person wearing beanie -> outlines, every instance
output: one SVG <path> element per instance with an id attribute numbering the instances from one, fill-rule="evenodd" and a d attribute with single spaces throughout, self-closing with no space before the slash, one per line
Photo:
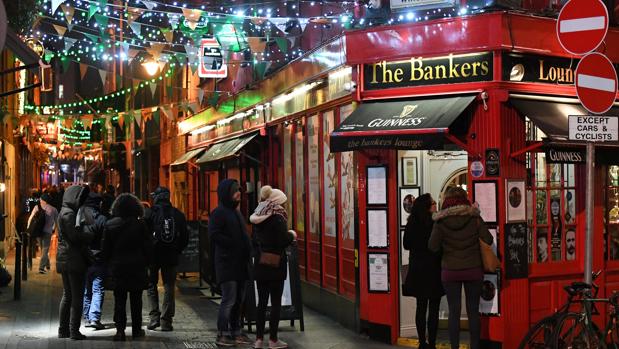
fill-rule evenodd
<path id="1" fill-rule="evenodd" d="M 210 214 L 208 228 L 209 239 L 214 249 L 215 280 L 221 289 L 222 298 L 218 313 L 217 326 L 218 331 L 216 342 L 219 346 L 231 347 L 240 344 L 251 344 L 251 340 L 241 332 L 241 325 L 240 318 L 242 305 L 244 301 L 245 291 L 249 278 L 251 243 L 246 228 L 246 220 L 238 209 L 241 199 L 240 184 L 234 179 L 225 179 L 219 183 L 217 191 L 219 204 Z"/>
<path id="2" fill-rule="evenodd" d="M 28 224 L 29 225 L 39 209 L 42 209 L 45 215 L 45 222 L 42 233 L 38 241 L 41 248 L 42 255 L 40 260 L 39 271 L 40 274 L 45 274 L 50 269 L 49 250 L 52 236 L 58 215 L 58 210 L 52 205 L 53 201 L 52 197 L 47 193 L 45 193 L 41 196 L 39 205 L 34 206 L 29 217 Z"/>
<path id="3" fill-rule="evenodd" d="M 480 215 L 480 211 L 469 202 L 466 191 L 459 187 L 452 187 L 447 190 L 441 210 L 433 214 L 434 225 L 428 244 L 430 250 L 436 252 L 442 251 L 441 268 L 441 278 L 447 297 L 449 309 L 448 329 L 451 348 L 455 349 L 459 348 L 461 301 L 462 288 L 464 287 L 468 319 L 469 323 L 470 345 L 471 349 L 480 349 L 481 326 L 479 314 L 479 304 L 484 273 L 480 247 L 480 239 L 492 246 L 493 238 Z"/>
<path id="4" fill-rule="evenodd" d="M 254 226 L 254 233 L 252 239 L 255 253 L 254 274 L 258 290 L 257 325 L 256 339 L 254 343 L 254 348 L 262 348 L 264 343 L 265 322 L 267 305 L 270 297 L 271 301 L 269 329 L 269 348 L 287 348 L 287 344 L 278 337 L 278 329 L 281 307 L 281 299 L 287 272 L 287 256 L 284 250 L 297 238 L 293 231 L 287 231 L 287 213 L 282 205 L 287 201 L 286 195 L 280 190 L 265 186 L 261 192 L 267 194 L 250 217 L 250 221 Z M 269 265 L 264 263 L 261 257 L 262 253 L 267 253 L 280 256 L 277 265 Z M 265 192 L 264 188 L 268 188 Z"/>

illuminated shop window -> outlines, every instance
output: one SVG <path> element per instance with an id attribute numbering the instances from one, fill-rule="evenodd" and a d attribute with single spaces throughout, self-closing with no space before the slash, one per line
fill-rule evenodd
<path id="1" fill-rule="evenodd" d="M 606 244 L 605 253 L 606 257 L 611 260 L 619 260 L 619 165 L 615 165 L 611 166 L 608 166 L 607 177 L 606 195 L 605 226 L 605 240 Z"/>

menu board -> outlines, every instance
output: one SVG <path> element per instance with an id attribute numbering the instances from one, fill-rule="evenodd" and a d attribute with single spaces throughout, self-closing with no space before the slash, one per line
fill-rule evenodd
<path id="1" fill-rule="evenodd" d="M 526 223 L 511 223 L 509 224 L 505 224 L 504 239 L 505 278 L 509 279 L 528 278 L 528 255 L 527 232 L 527 227 Z"/>

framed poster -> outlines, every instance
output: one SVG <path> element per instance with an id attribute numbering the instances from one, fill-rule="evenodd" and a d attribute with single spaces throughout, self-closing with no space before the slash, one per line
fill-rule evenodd
<path id="1" fill-rule="evenodd" d="M 498 196 L 497 181 L 473 181 L 473 202 L 476 203 L 481 213 L 482 218 L 486 224 L 495 225 L 498 223 L 498 213 L 497 200 Z"/>
<path id="2" fill-rule="evenodd" d="M 506 221 L 509 223 L 526 221 L 526 217 L 525 180 L 512 180 L 506 179 L 506 200 L 507 214 Z"/>
<path id="3" fill-rule="evenodd" d="M 482 285 L 482 289 L 480 297 L 479 312 L 482 314 L 495 316 L 499 315 L 499 297 L 500 293 L 499 282 L 500 279 L 498 274 L 485 274 L 484 279 Z"/>
<path id="4" fill-rule="evenodd" d="M 405 226 L 407 223 L 408 217 L 412 210 L 413 201 L 420 196 L 420 187 L 414 187 L 412 188 L 400 188 L 399 192 L 400 214 L 401 226 Z"/>
<path id="5" fill-rule="evenodd" d="M 388 253 L 373 252 L 368 254 L 368 291 L 372 293 L 387 293 L 390 291 L 389 272 L 389 257 Z"/>
<path id="6" fill-rule="evenodd" d="M 512 223 L 505 224 L 505 228 L 503 231 L 504 239 L 505 279 L 512 279 L 527 278 L 528 274 L 529 258 L 528 253 L 529 249 L 528 240 L 528 228 L 526 223 L 522 222 L 523 223 Z M 547 260 L 547 248 L 544 256 Z M 547 243 L 545 239 L 544 244 L 547 247 Z"/>
<path id="7" fill-rule="evenodd" d="M 418 179 L 417 158 L 415 157 L 403 157 L 401 165 L 402 170 L 402 186 L 418 186 Z"/>
<path id="8" fill-rule="evenodd" d="M 388 247 L 388 220 L 387 209 L 367 209 L 367 243 L 369 248 L 384 248 Z"/>
<path id="9" fill-rule="evenodd" d="M 387 205 L 387 167 L 380 165 L 378 166 L 369 166 L 366 168 L 367 180 L 367 205 Z"/>

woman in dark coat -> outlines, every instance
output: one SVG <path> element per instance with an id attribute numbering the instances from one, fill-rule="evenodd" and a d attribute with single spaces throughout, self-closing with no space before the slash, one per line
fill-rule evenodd
<path id="1" fill-rule="evenodd" d="M 287 213 L 283 206 L 287 199 L 286 195 L 280 190 L 265 186 L 261 190 L 262 201 L 250 217 L 250 221 L 255 225 L 254 233 L 252 237 L 255 249 L 258 253 L 255 260 L 254 277 L 257 283 L 258 293 L 257 326 L 256 340 L 253 348 L 263 348 L 266 309 L 270 295 L 271 301 L 269 332 L 269 348 L 287 348 L 287 344 L 278 338 L 278 328 L 281 306 L 281 300 L 285 281 L 287 274 L 287 257 L 284 249 L 297 237 L 293 232 L 287 230 Z M 281 256 L 279 266 L 275 267 L 266 265 L 260 263 L 260 254 L 264 252 L 273 253 Z"/>
<path id="2" fill-rule="evenodd" d="M 82 229 L 84 216 L 81 209 L 89 194 L 89 188 L 85 186 L 79 186 L 75 185 L 68 188 L 64 194 L 62 206 L 58 219 L 58 244 L 56 260 L 57 271 L 62 275 L 63 287 L 63 293 L 59 309 L 59 323 L 58 338 L 70 338 L 74 340 L 81 340 L 87 338 L 79 331 L 82 312 L 85 279 L 86 271 L 91 262 L 89 245 L 94 235 Z"/>
<path id="3" fill-rule="evenodd" d="M 148 284 L 147 267 L 151 259 L 152 247 L 151 237 L 144 221 L 144 208 L 137 197 L 126 193 L 118 196 L 111 207 L 112 218 L 106 222 L 102 253 L 110 269 L 114 283 L 114 320 L 117 331 L 114 341 L 124 341 L 127 320 L 126 309 L 127 294 L 129 293 L 132 324 L 132 338 L 144 337 L 145 332 L 142 328 L 142 293 Z"/>
<path id="4" fill-rule="evenodd" d="M 415 320 L 421 349 L 428 348 L 436 349 L 436 339 L 437 335 L 439 310 L 441 299 L 444 294 L 443 286 L 441 280 L 440 255 L 428 250 L 428 243 L 433 225 L 432 215 L 436 210 L 436 203 L 430 194 L 423 194 L 414 201 L 405 230 L 403 241 L 403 248 L 410 250 L 409 259 L 409 270 L 404 285 L 405 294 L 416 297 L 417 303 Z M 426 341 L 426 323 L 428 331 L 428 341 Z"/>

